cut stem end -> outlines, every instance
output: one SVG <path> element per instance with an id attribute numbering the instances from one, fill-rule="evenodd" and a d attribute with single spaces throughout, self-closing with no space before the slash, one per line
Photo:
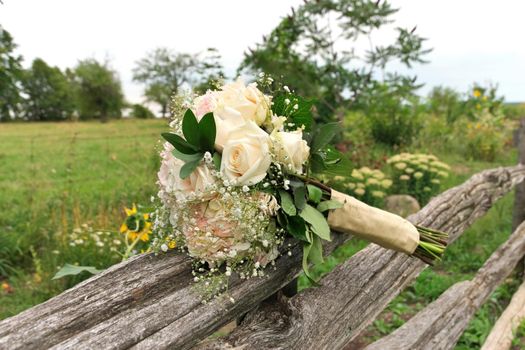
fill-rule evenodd
<path id="1" fill-rule="evenodd" d="M 447 246 L 448 234 L 443 232 L 419 226 L 416 227 L 420 235 L 420 241 L 418 246 L 415 251 L 412 255 L 413 256 L 421 260 L 427 264 L 433 266 L 437 262 L 441 261 L 444 252 Z"/>

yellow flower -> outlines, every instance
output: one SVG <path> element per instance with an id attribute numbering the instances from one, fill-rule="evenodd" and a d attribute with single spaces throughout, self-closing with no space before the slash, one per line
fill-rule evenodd
<path id="1" fill-rule="evenodd" d="M 372 196 L 378 198 L 383 198 L 385 194 L 383 193 L 385 192 L 379 191 L 372 191 Z"/>
<path id="2" fill-rule="evenodd" d="M 402 175 L 398 178 L 403 181 L 408 181 L 410 178 L 410 176 L 406 175 Z"/>
<path id="3" fill-rule="evenodd" d="M 421 172 L 416 172 L 415 174 L 414 172 L 414 177 L 415 179 L 419 179 L 423 177 L 423 173 Z"/>
<path id="4" fill-rule="evenodd" d="M 176 242 L 175 240 L 171 240 L 168 244 L 169 249 L 173 249 L 176 248 Z"/>
<path id="5" fill-rule="evenodd" d="M 392 182 L 393 184 L 392 180 L 388 179 L 386 179 L 382 181 L 381 184 L 383 188 L 388 189 L 390 186 L 391 188 Z"/>
<path id="6" fill-rule="evenodd" d="M 366 182 L 367 185 L 375 185 L 379 184 L 379 181 L 377 179 L 373 178 L 368 178 Z"/>
<path id="7" fill-rule="evenodd" d="M 367 192 L 362 188 L 357 188 L 355 191 L 356 194 L 360 196 L 364 195 Z"/>
<path id="8" fill-rule="evenodd" d="M 407 164 L 403 162 L 395 164 L 395 167 L 400 170 L 402 170 L 406 168 L 407 166 Z"/>
<path id="9" fill-rule="evenodd" d="M 126 235 L 127 239 L 134 241 L 138 238 L 144 242 L 148 241 L 151 230 L 152 223 L 150 222 L 150 218 L 149 214 L 145 214 L 139 213 L 135 204 L 134 203 L 132 209 L 125 208 L 126 215 L 127 215 L 126 219 L 122 224 L 120 228 L 120 232 Z"/>
<path id="10" fill-rule="evenodd" d="M 481 91 L 478 89 L 474 89 L 473 94 L 473 95 L 475 98 L 479 98 L 481 95 Z"/>
<path id="11" fill-rule="evenodd" d="M 135 204 L 134 203 L 131 209 L 127 208 L 124 208 L 125 212 L 128 217 L 136 214 L 137 212 L 137 208 Z"/>

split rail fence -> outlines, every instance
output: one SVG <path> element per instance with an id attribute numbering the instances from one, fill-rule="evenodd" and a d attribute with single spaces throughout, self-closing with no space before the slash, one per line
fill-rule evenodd
<path id="1" fill-rule="evenodd" d="M 362 332 L 400 292 L 410 285 L 426 265 L 417 259 L 371 244 L 353 256 L 322 279 L 320 287 L 311 288 L 288 298 L 281 290 L 301 273 L 301 248 L 298 242 L 290 240 L 292 256 L 284 255 L 277 260 L 275 269 L 268 269 L 267 277 L 244 280 L 232 277 L 227 297 L 214 299 L 204 305 L 192 286 L 191 263 L 187 256 L 175 252 L 157 256 L 149 254 L 138 256 L 112 267 L 53 298 L 20 314 L 0 322 L 0 349 L 193 349 L 342 349 Z M 420 211 L 408 218 L 413 223 L 449 232 L 451 244 L 469 227 L 489 210 L 497 200 L 517 186 L 514 219 L 515 228 L 509 239 L 496 250 L 472 280 L 457 283 L 391 334 L 369 345 L 367 349 L 452 349 L 475 313 L 495 289 L 509 276 L 525 255 L 525 155 L 525 121 L 519 139 L 520 165 L 486 170 L 474 175 L 466 182 L 439 195 Z M 509 329 L 504 318 L 513 319 L 513 308 L 523 309 L 523 298 L 521 294 L 514 297 L 507 315 L 502 315 L 500 329 Z M 210 335 L 233 320 L 238 320 L 238 326 L 227 336 L 211 339 Z M 326 255 L 351 237 L 334 233 L 332 242 L 324 248 Z M 487 349 L 496 349 L 503 340 L 501 331 L 488 339 Z"/>

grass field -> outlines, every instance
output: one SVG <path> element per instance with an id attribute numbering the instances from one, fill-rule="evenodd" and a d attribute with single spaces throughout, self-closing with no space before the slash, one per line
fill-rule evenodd
<path id="1" fill-rule="evenodd" d="M 98 122 L 62 123 L 0 124 L 0 253 L 0 276 L 9 276 L 9 285 L 12 293 L 0 293 L 0 318 L 4 318 L 42 301 L 77 282 L 75 278 L 64 281 L 50 281 L 57 268 L 66 262 L 97 266 L 103 268 L 115 262 L 115 258 L 105 258 L 99 254 L 94 259 L 93 254 L 85 254 L 80 250 L 72 251 L 67 244 L 67 235 L 75 228 L 87 223 L 92 227 L 116 231 L 123 217 L 123 207 L 136 203 L 148 203 L 150 196 L 156 193 L 155 177 L 159 162 L 158 157 L 159 134 L 166 128 L 166 120 L 121 120 L 103 124 Z"/>
<path id="2" fill-rule="evenodd" d="M 106 250 L 92 246 L 84 248 L 68 246 L 68 238 L 72 231 L 86 224 L 96 231 L 116 231 L 124 216 L 122 207 L 137 203 L 147 204 L 150 197 L 156 193 L 156 173 L 159 165 L 158 154 L 160 133 L 166 129 L 166 122 L 159 120 L 120 120 L 103 124 L 96 122 L 68 123 L 0 124 L 0 267 L 0 284 L 4 284 L 4 290 L 0 289 L 0 320 L 48 299 L 88 276 L 84 275 L 78 277 L 52 281 L 57 268 L 67 262 L 104 268 L 119 261 L 118 256 L 106 254 Z M 472 277 L 486 259 L 510 234 L 513 195 L 509 194 L 492 209 L 489 214 L 470 229 L 449 248 L 442 264 L 435 268 L 425 270 L 413 285 L 394 300 L 378 321 L 368 329 L 365 341 L 371 341 L 397 328 L 410 316 L 436 298 L 453 283 Z M 516 286 L 516 282 L 510 281 L 494 294 L 489 302 L 480 311 L 458 345 L 458 349 L 478 348 Z M 436 154 L 453 167 L 453 173 L 443 185 L 443 190 L 463 182 L 472 174 L 483 169 L 516 163 L 516 153 L 511 150 L 495 163 L 468 161 L 458 154 Z M 322 274 L 367 244 L 356 240 L 340 248 L 324 265 L 316 268 L 316 273 Z M 305 280 L 300 280 L 300 287 L 307 287 Z M 430 151 L 424 149 L 410 151 Z"/>

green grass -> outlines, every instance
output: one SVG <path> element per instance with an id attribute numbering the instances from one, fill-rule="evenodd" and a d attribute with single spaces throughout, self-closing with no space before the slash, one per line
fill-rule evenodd
<path id="1" fill-rule="evenodd" d="M 0 260 L 0 282 L 7 277 L 13 293 L 5 293 L 0 290 L 0 319 L 10 316 L 45 300 L 77 282 L 86 276 L 56 281 L 50 280 L 58 267 L 67 262 L 104 268 L 118 261 L 114 256 L 100 254 L 84 249 L 72 249 L 68 245 L 68 236 L 72 230 L 86 223 L 95 228 L 116 231 L 123 217 L 122 207 L 137 203 L 147 204 L 151 195 L 156 193 L 156 174 L 159 164 L 158 156 L 159 134 L 166 129 L 166 121 L 156 120 L 120 120 L 102 124 L 98 122 L 4 124 L 0 125 Z"/>
<path id="2" fill-rule="evenodd" d="M 70 247 L 68 243 L 72 230 L 87 224 L 95 230 L 116 231 L 123 217 L 123 207 L 136 203 L 147 204 L 151 195 L 156 193 L 156 174 L 158 167 L 159 134 L 166 129 L 165 121 L 153 120 L 121 120 L 103 124 L 97 122 L 12 124 L 0 124 L 0 277 L 0 284 L 7 283 L 10 288 L 0 290 L 0 319 L 16 314 L 57 294 L 88 276 L 84 275 L 55 281 L 51 280 L 58 267 L 67 262 L 104 268 L 119 261 L 119 257 L 91 244 Z M 510 232 L 513 194 L 509 194 L 501 200 L 447 250 L 443 262 L 434 268 L 424 270 L 414 283 L 390 303 L 389 307 L 367 331 L 366 340 L 370 342 L 393 331 L 456 282 L 471 278 L 495 249 L 506 240 Z M 457 349 L 479 348 L 516 286 L 516 282 L 509 280 L 494 293 L 489 301 L 481 308 L 458 344 Z M 508 152 L 496 163 L 467 160 L 450 150 L 436 153 L 439 158 L 452 166 L 452 175 L 443 181 L 442 190 L 462 183 L 474 173 L 489 168 L 516 163 L 515 151 Z M 367 242 L 355 239 L 338 248 L 323 265 L 312 268 L 314 276 L 321 276 L 366 246 Z M 386 156 L 394 154 L 392 150 L 377 145 L 368 154 L 371 167 L 382 165 Z M 299 279 L 299 289 L 310 287 L 305 277 Z M 411 149 L 412 152 L 429 152 L 424 149 Z"/>

